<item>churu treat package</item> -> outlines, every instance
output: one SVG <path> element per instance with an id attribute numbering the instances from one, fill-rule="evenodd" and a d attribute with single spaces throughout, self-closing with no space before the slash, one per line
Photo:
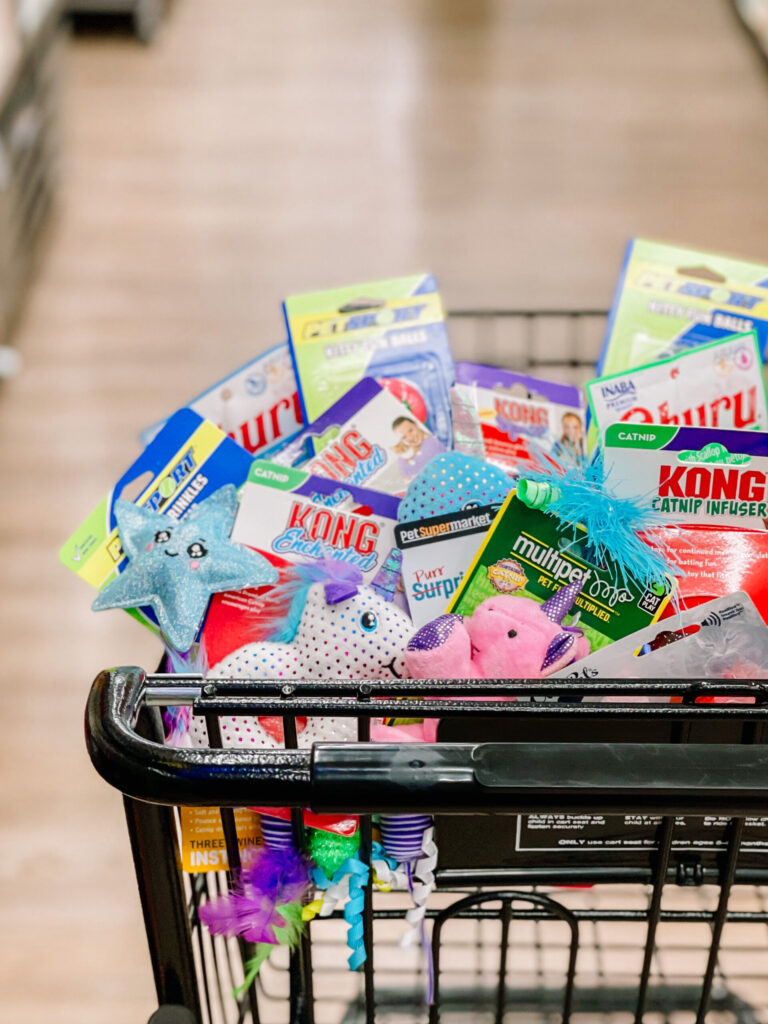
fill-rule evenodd
<path id="1" fill-rule="evenodd" d="M 259 356 L 210 387 L 185 405 L 212 422 L 252 455 L 265 454 L 280 447 L 294 437 L 303 424 L 301 409 L 293 366 L 288 346 L 285 342 Z M 164 426 L 164 421 L 144 430 L 141 435 L 142 444 L 148 444 Z"/>
<path id="2" fill-rule="evenodd" d="M 283 305 L 305 421 L 311 424 L 364 376 L 375 378 L 408 406 L 412 415 L 423 421 L 444 446 L 451 447 L 450 388 L 454 380 L 454 366 L 449 346 L 443 306 L 432 275 L 415 275 L 287 298 Z"/>
<path id="3" fill-rule="evenodd" d="M 514 475 L 525 472 L 525 468 L 538 463 L 543 454 L 554 454 L 579 460 L 585 457 L 586 421 L 582 389 L 490 366 L 461 362 L 456 364 L 456 383 L 451 391 L 454 447 L 457 451 L 478 456 Z"/>
<path id="4" fill-rule="evenodd" d="M 674 424 L 705 427 L 765 430 L 768 425 L 768 406 L 758 339 L 755 331 L 700 346 L 664 360 L 590 381 L 586 387 L 593 423 L 597 431 L 604 431 L 612 422 Z"/>
<path id="5" fill-rule="evenodd" d="M 634 239 L 627 247 L 610 315 L 603 349 L 597 366 L 601 377 L 633 368 L 730 335 L 755 331 L 763 356 L 768 342 L 768 264 L 761 264 L 642 239 Z"/>

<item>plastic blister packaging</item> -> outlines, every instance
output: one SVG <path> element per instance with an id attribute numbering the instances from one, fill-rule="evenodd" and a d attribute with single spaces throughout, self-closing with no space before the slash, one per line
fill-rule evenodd
<path id="1" fill-rule="evenodd" d="M 456 383 L 451 391 L 454 448 L 462 453 L 476 455 L 514 476 L 537 463 L 544 453 L 583 459 L 585 452 L 585 411 L 582 391 L 574 386 L 556 383 L 498 368 L 470 363 L 458 363 L 456 367 Z"/>

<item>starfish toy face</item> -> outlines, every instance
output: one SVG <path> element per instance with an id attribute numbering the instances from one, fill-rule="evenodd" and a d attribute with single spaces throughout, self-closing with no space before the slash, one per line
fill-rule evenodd
<path id="1" fill-rule="evenodd" d="M 264 557 L 229 540 L 237 508 L 236 488 L 229 484 L 198 504 L 181 521 L 120 499 L 115 504 L 115 515 L 121 542 L 129 561 L 124 571 L 104 588 L 94 602 L 94 610 L 150 606 L 154 610 L 163 636 L 176 650 L 185 651 L 192 647 L 212 593 L 277 582 L 278 574 Z"/>

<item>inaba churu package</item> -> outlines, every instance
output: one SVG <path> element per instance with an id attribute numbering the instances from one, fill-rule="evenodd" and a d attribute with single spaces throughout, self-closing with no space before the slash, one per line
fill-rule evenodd
<path id="1" fill-rule="evenodd" d="M 574 386 L 552 382 L 507 370 L 466 362 L 456 364 L 456 383 L 451 392 L 454 447 L 457 451 L 478 456 L 515 476 L 539 460 L 542 453 L 552 453 L 560 457 L 582 459 L 585 454 L 585 410 L 582 391 Z"/>
<path id="2" fill-rule="evenodd" d="M 265 455 L 294 437 L 303 424 L 303 420 L 293 366 L 288 345 L 284 343 L 255 358 L 190 401 L 187 406 L 214 423 L 226 434 L 251 454 Z M 163 427 L 161 422 L 144 431 L 141 436 L 142 443 L 148 444 Z"/>
<path id="3" fill-rule="evenodd" d="M 367 376 L 353 387 L 276 456 L 276 461 L 300 466 L 315 476 L 321 476 L 345 485 L 363 486 L 402 497 L 409 484 L 430 461 L 445 450 L 444 445 L 386 388 Z"/>
<path id="4" fill-rule="evenodd" d="M 287 298 L 283 304 L 305 421 L 313 422 L 364 376 L 376 378 L 409 404 L 417 418 L 422 407 L 426 410 L 426 426 L 448 448 L 451 438 L 449 390 L 455 377 L 445 322 L 445 315 L 434 278 L 430 275 L 415 275 Z"/>
<path id="5" fill-rule="evenodd" d="M 670 358 L 636 369 L 623 371 L 588 382 L 586 386 L 593 422 L 599 432 L 614 422 L 673 424 L 743 429 L 767 429 L 768 419 L 765 385 L 757 335 L 751 332 L 700 346 Z"/>

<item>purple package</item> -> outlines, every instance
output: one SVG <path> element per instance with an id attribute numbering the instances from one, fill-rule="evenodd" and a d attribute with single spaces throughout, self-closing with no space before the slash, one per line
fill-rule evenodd
<path id="1" fill-rule="evenodd" d="M 579 460 L 585 458 L 585 405 L 582 390 L 575 386 L 553 382 L 503 369 L 471 363 L 457 363 L 456 368 L 456 384 L 452 389 L 453 435 L 455 450 L 480 457 L 513 475 L 519 475 L 547 454 Z"/>

